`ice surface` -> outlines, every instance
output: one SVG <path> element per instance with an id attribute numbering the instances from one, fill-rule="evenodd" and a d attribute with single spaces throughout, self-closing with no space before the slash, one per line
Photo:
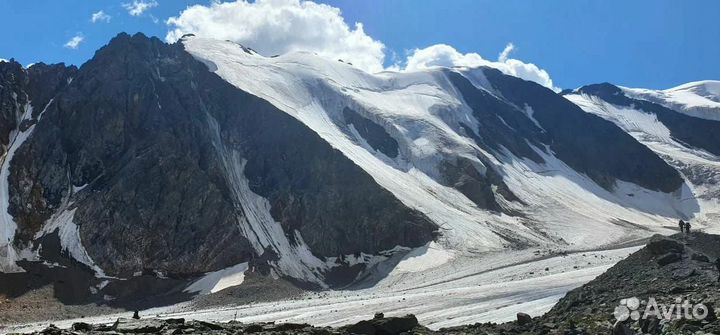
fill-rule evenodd
<path id="1" fill-rule="evenodd" d="M 632 97 L 657 103 L 669 108 L 686 114 L 692 116 L 712 120 L 720 121 L 720 81 L 714 81 L 709 80 L 689 83 L 665 90 L 654 90 L 631 88 L 622 88 L 625 93 Z"/>
<path id="2" fill-rule="evenodd" d="M 312 293 L 295 299 L 198 310 L 186 304 L 143 311 L 145 315 L 158 315 L 163 318 L 182 317 L 188 319 L 216 321 L 229 321 L 235 319 L 242 322 L 274 321 L 279 322 L 305 322 L 319 326 L 338 326 L 372 318 L 375 312 L 384 312 L 388 316 L 398 316 L 410 313 L 415 314 L 421 323 L 433 329 L 479 322 L 500 322 L 513 320 L 517 312 L 525 312 L 535 316 L 540 315 L 548 310 L 568 291 L 584 284 L 603 272 L 610 266 L 640 248 L 632 247 L 614 250 L 597 250 L 560 255 L 544 254 L 548 250 L 543 250 L 543 257 L 538 259 L 535 250 L 500 252 L 471 257 L 459 255 L 454 260 L 420 272 L 394 272 L 371 289 Z M 112 323 L 120 316 L 129 317 L 131 313 L 84 318 L 82 322 L 101 323 Z M 13 332 L 26 332 L 43 329 L 48 323 L 35 323 L 22 326 L 10 327 L 2 331 Z M 59 327 L 68 327 L 79 320 L 52 322 Z"/>

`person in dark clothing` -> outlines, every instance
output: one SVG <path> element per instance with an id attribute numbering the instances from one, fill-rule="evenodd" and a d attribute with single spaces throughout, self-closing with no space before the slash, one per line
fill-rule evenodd
<path id="1" fill-rule="evenodd" d="M 679 223 L 680 232 L 682 233 L 684 232 L 685 222 L 682 220 L 680 220 Z"/>
<path id="2" fill-rule="evenodd" d="M 690 233 L 691 226 L 690 222 L 685 222 L 684 227 L 685 225 L 685 233 L 689 235 Z"/>

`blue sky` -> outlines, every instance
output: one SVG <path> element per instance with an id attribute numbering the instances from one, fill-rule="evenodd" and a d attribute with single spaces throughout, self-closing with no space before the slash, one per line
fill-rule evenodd
<path id="1" fill-rule="evenodd" d="M 555 86 L 565 88 L 606 81 L 630 87 L 668 88 L 685 82 L 706 79 L 720 79 L 720 24 L 716 21 L 720 10 L 720 1 L 595 1 L 573 0 L 564 1 L 404 0 L 329 0 L 324 2 L 340 9 L 345 20 L 352 30 L 355 22 L 363 23 L 364 33 L 384 45 L 385 67 L 397 62 L 401 67 L 412 50 L 438 44 L 448 44 L 461 53 L 476 53 L 493 62 L 508 43 L 513 43 L 512 57 L 536 65 L 549 73 Z M 0 0 L 2 42 L 0 46 L 0 58 L 15 58 L 23 64 L 41 61 L 49 63 L 62 62 L 80 65 L 91 57 L 94 51 L 119 32 L 141 32 L 164 39 L 170 28 L 165 22 L 169 17 L 177 16 L 190 5 L 200 4 L 208 7 L 209 1 L 173 0 L 156 0 L 157 6 L 152 6 L 137 16 L 131 16 L 123 5 L 133 1 L 115 0 Z M 91 23 L 91 15 L 101 10 L 112 18 Z M 75 50 L 64 45 L 76 35 L 83 38 Z"/>

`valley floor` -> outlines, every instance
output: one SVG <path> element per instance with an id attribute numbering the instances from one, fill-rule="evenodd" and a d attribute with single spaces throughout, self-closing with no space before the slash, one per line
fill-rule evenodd
<path id="1" fill-rule="evenodd" d="M 428 249 L 405 256 L 390 273 L 370 288 L 321 292 L 303 293 L 293 298 L 269 302 L 251 303 L 200 308 L 193 302 L 142 311 L 141 315 L 165 318 L 179 318 L 223 322 L 233 320 L 244 322 L 274 321 L 279 322 L 308 323 L 317 326 L 340 326 L 371 318 L 377 312 L 384 312 L 387 316 L 416 315 L 420 323 L 432 329 L 482 322 L 500 322 L 513 320 L 519 311 L 535 316 L 545 313 L 567 292 L 591 280 L 625 257 L 639 249 L 643 241 L 637 241 L 619 249 L 579 251 L 571 253 L 549 250 L 526 250 L 477 255 L 447 255 L 448 251 Z M 131 312 L 112 314 L 51 322 L 62 328 L 68 328 L 75 322 L 112 323 L 119 317 L 130 317 Z M 29 332 L 44 329 L 50 321 L 8 326 L 0 332 Z M 217 301 L 227 302 L 222 291 L 214 294 Z"/>
<path id="2" fill-rule="evenodd" d="M 611 247 L 602 247 L 585 250 L 575 247 L 573 251 L 557 249 L 530 249 L 474 254 L 443 249 L 434 242 L 390 261 L 354 287 L 336 291 L 306 292 L 293 287 L 283 280 L 273 280 L 248 272 L 242 285 L 196 298 L 189 302 L 141 311 L 140 316 L 221 322 L 236 320 L 245 323 L 262 322 L 307 323 L 316 326 L 341 326 L 372 318 L 375 313 L 381 312 L 388 316 L 416 315 L 421 324 L 431 329 L 437 329 L 484 322 L 502 322 L 514 320 L 518 311 L 538 317 L 551 309 L 567 292 L 590 281 L 644 245 L 648 239 L 638 239 L 615 244 Z M 61 328 L 69 328 L 73 323 L 81 321 L 96 324 L 111 324 L 120 317 L 130 317 L 133 312 L 119 312 L 102 306 L 94 310 L 85 307 L 69 306 L 75 309 L 66 314 L 49 313 L 46 318 L 54 320 L 1 326 L 0 333 L 39 331 L 51 323 Z M 708 226 L 703 229 L 714 234 L 720 227 Z M 42 311 L 38 310 L 34 319 L 42 320 Z M 663 228 L 663 234 L 673 234 L 673 229 Z"/>

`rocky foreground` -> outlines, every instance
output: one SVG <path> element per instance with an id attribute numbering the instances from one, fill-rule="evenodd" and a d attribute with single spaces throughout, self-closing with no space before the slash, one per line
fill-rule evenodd
<path id="1" fill-rule="evenodd" d="M 217 323 L 179 319 L 120 319 L 111 325 L 74 324 L 71 329 L 64 330 L 51 326 L 37 334 L 61 335 L 68 334 L 310 334 L 365 334 L 369 335 L 392 334 L 523 334 L 531 335 L 552 334 L 572 335 L 591 334 L 631 335 L 640 334 L 720 334 L 720 323 L 716 309 L 720 304 L 719 272 L 714 261 L 720 256 L 720 236 L 696 233 L 689 236 L 679 235 L 670 237 L 656 236 L 645 247 L 619 263 L 591 282 L 570 292 L 550 311 L 541 317 L 533 318 L 526 314 L 519 313 L 516 321 L 501 324 L 489 323 L 433 330 L 420 325 L 415 316 L 387 317 L 380 313 L 373 319 L 338 328 L 316 327 L 306 324 L 285 324 L 263 323 L 245 324 L 237 322 Z M 706 312 L 700 319 L 690 312 L 688 316 L 676 313 L 683 308 L 676 306 L 678 301 L 693 307 L 702 304 Z M 650 316 L 648 307 L 653 301 L 666 311 L 671 311 L 670 315 Z"/>

